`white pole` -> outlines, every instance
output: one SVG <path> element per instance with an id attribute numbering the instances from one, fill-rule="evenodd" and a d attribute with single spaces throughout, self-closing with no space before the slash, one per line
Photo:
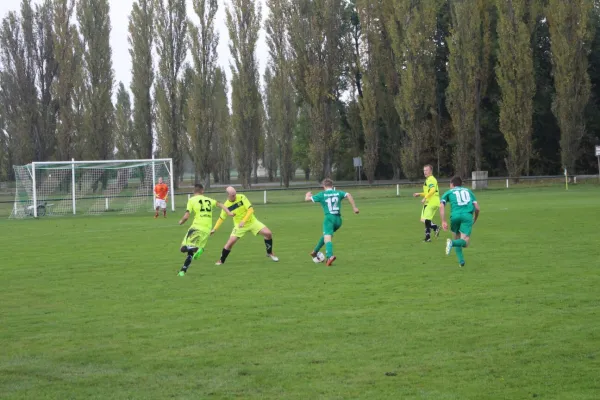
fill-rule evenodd
<path id="1" fill-rule="evenodd" d="M 401 195 L 400 194 L 399 184 L 397 184 L 397 196 Z"/>
<path id="2" fill-rule="evenodd" d="M 190 199 L 191 195 L 189 194 L 187 195 L 188 201 Z"/>
<path id="3" fill-rule="evenodd" d="M 108 211 L 109 207 L 109 202 L 108 198 L 105 198 L 105 210 Z"/>
<path id="4" fill-rule="evenodd" d="M 577 184 L 577 178 L 575 175 L 574 180 L 574 184 Z"/>
<path id="5" fill-rule="evenodd" d="M 76 191 L 75 172 L 75 160 L 76 159 L 72 158 L 72 205 L 73 213 L 75 216 L 76 212 Z"/>
<path id="6" fill-rule="evenodd" d="M 509 179 L 506 179 L 506 188 L 509 188 Z"/>
<path id="7" fill-rule="evenodd" d="M 267 204 L 267 192 L 265 189 L 264 194 L 264 204 Z"/>
<path id="8" fill-rule="evenodd" d="M 170 159 L 170 186 L 171 202 L 171 206 L 173 213 L 175 210 L 175 199 L 174 182 L 175 176 L 173 165 L 173 161 L 174 160 Z"/>
<path id="9" fill-rule="evenodd" d="M 154 201 L 155 197 L 154 189 L 156 184 L 155 167 L 155 163 L 154 158 L 155 160 L 154 154 L 152 154 L 152 177 L 151 194 L 152 208 L 154 208 L 155 200 Z"/>
<path id="10" fill-rule="evenodd" d="M 33 195 L 33 205 L 34 217 L 38 218 L 37 217 L 37 198 L 36 177 L 36 162 L 32 162 L 32 175 Z"/>

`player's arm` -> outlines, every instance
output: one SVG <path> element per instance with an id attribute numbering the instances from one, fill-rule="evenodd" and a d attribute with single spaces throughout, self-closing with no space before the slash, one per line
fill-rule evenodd
<path id="1" fill-rule="evenodd" d="M 347 198 L 352 207 L 355 214 L 357 214 L 359 213 L 359 209 L 356 206 L 356 204 L 351 194 L 350 193 L 346 193 L 345 196 L 345 198 Z"/>
<path id="2" fill-rule="evenodd" d="M 429 189 L 428 191 L 424 196 L 426 200 L 432 197 L 436 192 L 436 190 L 435 185 L 431 184 L 430 186 L 429 184 Z"/>
<path id="3" fill-rule="evenodd" d="M 189 218 L 190 214 L 190 212 L 186 210 L 186 211 L 182 217 L 179 222 L 179 225 L 181 225 L 185 223 Z"/>
<path id="4" fill-rule="evenodd" d="M 312 192 L 311 193 L 310 191 L 306 193 L 305 197 L 305 201 L 313 201 L 313 197 Z"/>
<path id="5" fill-rule="evenodd" d="M 224 211 L 222 211 L 220 216 L 215 225 L 211 231 L 211 235 L 215 233 L 219 228 L 225 220 L 226 216 L 230 216 L 233 217 L 234 215 L 230 210 L 221 203 L 220 202 L 216 202 L 216 206 L 222 209 Z"/>
<path id="6" fill-rule="evenodd" d="M 446 232 L 448 229 L 448 225 L 446 220 L 445 209 L 447 198 L 447 197 L 445 193 L 442 197 L 441 202 L 440 209 L 439 207 L 440 216 L 442 223 L 442 227 Z"/>
<path id="7" fill-rule="evenodd" d="M 479 205 L 477 201 L 474 201 L 473 204 L 475 208 L 474 213 L 473 224 L 475 224 L 478 218 L 480 213 L 480 209 Z"/>
<path id="8" fill-rule="evenodd" d="M 241 222 L 240 220 L 239 226 L 240 228 L 243 227 L 248 220 L 253 214 L 254 212 L 254 208 L 251 206 L 250 206 L 247 211 L 242 220 Z"/>

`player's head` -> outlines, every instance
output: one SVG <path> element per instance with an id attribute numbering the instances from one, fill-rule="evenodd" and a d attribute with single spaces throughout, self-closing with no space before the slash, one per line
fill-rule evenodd
<path id="1" fill-rule="evenodd" d="M 332 189 L 333 187 L 333 181 L 329 178 L 325 178 L 322 182 L 322 186 L 326 189 Z"/>
<path id="2" fill-rule="evenodd" d="M 423 172 L 425 177 L 428 177 L 432 175 L 433 169 L 432 165 L 428 164 L 423 167 Z"/>
<path id="3" fill-rule="evenodd" d="M 163 178 L 161 177 L 158 178 L 158 183 L 161 184 L 163 183 Z"/>
<path id="4" fill-rule="evenodd" d="M 230 186 L 226 188 L 226 192 L 230 201 L 234 201 L 237 193 L 235 188 L 231 186 Z"/>
<path id="5" fill-rule="evenodd" d="M 195 184 L 194 189 L 194 194 L 203 194 L 204 192 L 204 187 L 203 185 L 198 183 L 199 184 Z"/>
<path id="6" fill-rule="evenodd" d="M 450 184 L 450 186 L 451 188 L 458 187 L 462 186 L 462 181 L 461 177 L 457 176 L 455 176 L 451 179 Z"/>

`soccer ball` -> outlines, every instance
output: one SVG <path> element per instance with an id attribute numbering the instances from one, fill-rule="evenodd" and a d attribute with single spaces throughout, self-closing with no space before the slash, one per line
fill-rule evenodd
<path id="1" fill-rule="evenodd" d="M 324 261 L 325 259 L 325 257 L 323 253 L 322 252 L 318 252 L 316 256 L 317 257 L 313 257 L 313 261 L 316 263 L 320 263 Z"/>

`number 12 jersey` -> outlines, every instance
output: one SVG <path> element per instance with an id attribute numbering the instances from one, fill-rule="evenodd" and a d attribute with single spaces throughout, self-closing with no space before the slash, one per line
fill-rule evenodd
<path id="1" fill-rule="evenodd" d="M 336 216 L 341 216 L 341 204 L 343 199 L 347 196 L 346 192 L 339 190 L 329 189 L 312 196 L 312 201 L 321 204 L 323 209 L 325 216 L 331 215 Z"/>

